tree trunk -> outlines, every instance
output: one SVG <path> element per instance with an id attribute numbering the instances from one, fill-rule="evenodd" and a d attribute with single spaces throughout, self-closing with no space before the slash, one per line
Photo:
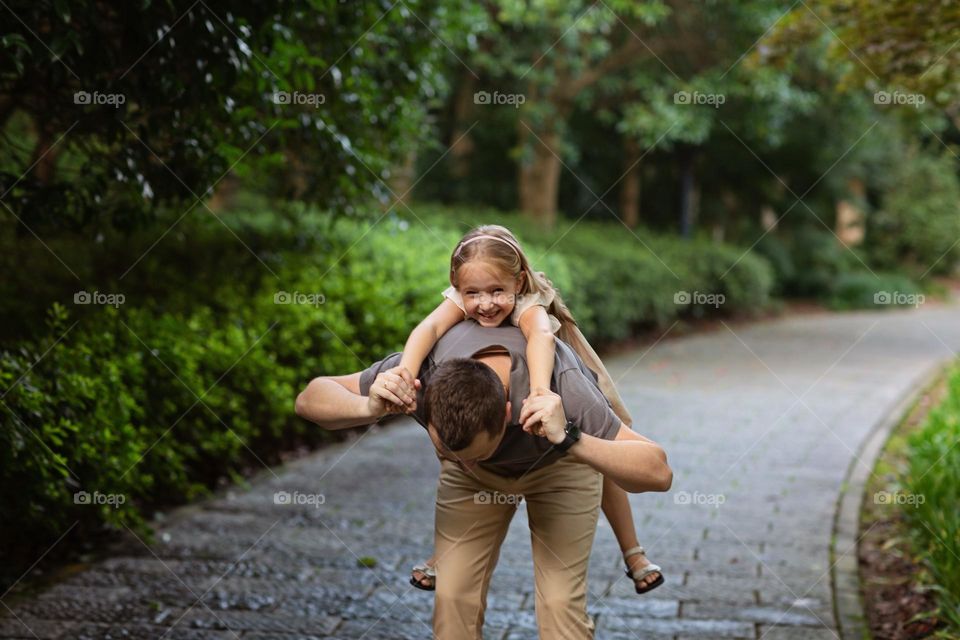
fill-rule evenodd
<path id="1" fill-rule="evenodd" d="M 469 157 L 475 146 L 472 137 L 468 132 L 467 122 L 474 105 L 474 95 L 477 82 L 472 72 L 466 71 L 461 76 L 461 80 L 453 104 L 453 126 L 450 141 L 450 157 L 451 175 L 457 178 L 465 178 L 470 174 Z"/>
<path id="2" fill-rule="evenodd" d="M 624 175 L 622 179 L 620 193 L 620 216 L 625 225 L 632 229 L 638 227 L 640 215 L 641 177 L 640 148 L 635 139 L 626 135 L 623 140 L 624 162 Z"/>
<path id="3" fill-rule="evenodd" d="M 540 131 L 534 137 L 522 122 L 519 125 L 521 144 L 529 149 L 531 157 L 521 160 L 518 173 L 519 193 L 519 208 L 544 228 L 553 228 L 556 222 L 559 181 L 561 165 L 559 157 L 560 135 L 552 130 Z"/>
<path id="4" fill-rule="evenodd" d="M 416 151 L 412 150 L 407 153 L 401 165 L 397 166 L 392 173 L 388 182 L 389 188 L 392 192 L 389 198 L 389 203 L 387 208 L 391 208 L 400 203 L 407 204 L 411 201 L 411 193 L 415 180 L 416 161 L 417 155 Z"/>
<path id="5" fill-rule="evenodd" d="M 217 183 L 212 194 L 207 201 L 207 207 L 215 213 L 228 212 L 234 207 L 235 197 L 239 191 L 242 185 L 242 181 L 231 171 Z"/>
<path id="6" fill-rule="evenodd" d="M 39 129 L 39 135 L 33 151 L 29 166 L 34 167 L 33 171 L 33 175 L 36 180 L 46 186 L 52 184 L 55 178 L 56 168 L 56 161 L 59 154 L 59 149 L 52 147 L 55 143 L 53 135 L 45 128 L 42 125 Z"/>
<path id="7" fill-rule="evenodd" d="M 680 152 L 681 174 L 681 187 L 680 228 L 681 236 L 685 238 L 691 237 L 699 209 L 699 188 L 696 182 L 694 162 L 695 158 L 695 151 L 690 148 L 682 148 Z"/>

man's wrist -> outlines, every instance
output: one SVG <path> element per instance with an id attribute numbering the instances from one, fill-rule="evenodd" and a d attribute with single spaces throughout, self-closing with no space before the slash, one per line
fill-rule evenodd
<path id="1" fill-rule="evenodd" d="M 558 442 L 553 442 L 554 447 L 563 452 L 567 452 L 579 442 L 581 437 L 581 432 L 578 426 L 572 422 L 568 421 L 563 432 L 563 439 Z"/>
<path id="2" fill-rule="evenodd" d="M 374 409 L 370 396 L 361 396 L 362 402 L 360 409 L 360 417 L 368 419 L 372 422 L 376 422 L 386 415 L 386 408 L 385 403 L 376 403 L 380 405 L 379 412 Z"/>
<path id="3" fill-rule="evenodd" d="M 565 429 L 558 432 L 558 436 L 548 437 L 548 441 L 554 446 L 559 445 L 566 439 L 566 431 Z"/>

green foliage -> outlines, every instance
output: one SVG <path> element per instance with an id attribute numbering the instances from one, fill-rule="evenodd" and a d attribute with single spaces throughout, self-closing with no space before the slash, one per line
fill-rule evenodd
<path id="1" fill-rule="evenodd" d="M 890 91 L 902 87 L 924 94 L 928 103 L 934 103 L 955 114 L 959 101 L 957 70 L 960 65 L 960 53 L 953 47 L 960 24 L 960 8 L 954 3 L 946 2 L 920 6 L 910 0 L 893 0 L 879 3 L 868 0 L 816 0 L 790 10 L 771 30 L 770 37 L 765 40 L 765 47 L 780 56 L 793 57 L 800 46 L 816 38 L 828 40 L 829 47 L 824 58 L 826 63 L 843 70 L 842 87 L 867 87 L 872 91 L 880 88 Z M 851 59 L 850 51 L 858 52 L 855 59 Z M 824 25 L 830 25 L 829 34 L 825 33 Z"/>
<path id="2" fill-rule="evenodd" d="M 418 207 L 416 212 L 430 224 L 444 224 L 444 219 L 454 215 L 459 223 L 469 226 L 483 222 L 503 224 L 517 233 L 536 269 L 545 271 L 558 288 L 588 339 L 600 344 L 625 338 L 652 327 L 665 327 L 678 318 L 750 311 L 762 308 L 767 304 L 773 284 L 773 272 L 766 261 L 750 252 L 704 240 L 685 241 L 669 236 L 660 236 L 642 229 L 632 233 L 619 225 L 580 221 L 573 230 L 544 231 L 522 216 L 490 210 L 479 211 Z M 725 296 L 719 307 L 702 296 L 700 304 L 694 301 L 694 293 Z M 685 292 L 691 295 L 691 304 L 675 302 L 675 296 Z"/>
<path id="3" fill-rule="evenodd" d="M 774 272 L 775 278 L 775 285 L 774 292 L 782 295 L 788 285 L 796 280 L 797 270 L 792 253 L 786 243 L 773 233 L 767 233 L 754 245 L 754 251 L 769 262 Z"/>
<path id="4" fill-rule="evenodd" d="M 918 306 L 923 300 L 921 289 L 908 277 L 901 274 L 860 270 L 839 274 L 831 284 L 827 302 L 830 307 L 837 310 L 870 308 L 875 309 L 903 306 Z"/>
<path id="5" fill-rule="evenodd" d="M 903 264 L 919 274 L 933 273 L 948 274 L 955 268 L 960 257 L 960 246 L 956 243 L 960 235 L 960 183 L 956 171 L 956 161 L 946 153 L 936 156 L 915 151 L 895 164 L 892 178 L 883 196 L 882 208 L 871 219 L 868 228 L 868 242 L 875 260 L 889 269 Z"/>
<path id="6" fill-rule="evenodd" d="M 909 439 L 909 463 L 903 482 L 905 492 L 916 498 L 902 510 L 911 531 L 914 549 L 929 570 L 937 592 L 939 604 L 939 615 L 948 625 L 943 637 L 956 637 L 960 632 L 960 511 L 956 508 L 960 501 L 960 449 L 956 446 L 960 438 L 960 368 L 954 367 L 948 377 L 948 391 L 943 401 L 928 414 L 923 428 Z"/>
<path id="7" fill-rule="evenodd" d="M 16 558 L 33 558 L 76 520 L 85 534 L 102 525 L 144 527 L 144 515 L 152 506 L 173 504 L 202 495 L 220 481 L 278 461 L 278 453 L 303 444 L 315 445 L 330 435 L 293 416 L 294 397 L 313 376 L 361 369 L 388 353 L 401 349 L 409 330 L 438 303 L 445 280 L 449 250 L 459 235 L 448 231 L 424 246 L 422 229 L 389 215 L 368 234 L 369 227 L 352 221 L 304 220 L 299 231 L 311 247 L 278 260 L 277 279 L 263 278 L 258 288 L 234 287 L 232 280 L 215 277 L 216 265 L 210 265 L 191 282 L 171 278 L 166 292 L 154 288 L 151 300 L 133 297 L 125 306 L 86 308 L 84 320 L 76 325 L 65 308 L 57 303 L 49 310 L 47 332 L 0 354 L 0 382 L 9 390 L 0 407 L 0 536 L 10 577 L 17 571 Z M 124 497 L 119 507 L 75 503 L 73 495 L 79 491 Z M 162 311 L 167 293 L 174 299 L 193 299 L 192 308 L 173 301 L 174 311 Z M 308 240 L 322 228 L 328 231 L 322 243 Z M 411 254 L 415 245 L 426 250 Z M 166 272 L 179 270 L 167 263 Z"/>
<path id="8" fill-rule="evenodd" d="M 115 226 L 128 229 L 148 223 L 162 206 L 190 207 L 231 169 L 251 185 L 291 198 L 323 203 L 326 209 L 352 212 L 358 197 L 379 189 L 387 169 L 417 143 L 428 107 L 445 89 L 438 62 L 444 54 L 434 34 L 458 23 L 453 4 L 435 0 L 340 2 L 333 0 L 262 1 L 253 3 L 185 1 L 115 3 L 12 0 L 4 9 L 18 18 L 5 21 L 0 40 L 0 130 L 5 135 L 0 154 L 0 189 L 12 211 L 34 230 Z"/>
<path id="9" fill-rule="evenodd" d="M 772 264 L 777 284 L 776 292 L 784 295 L 816 298 L 836 310 L 854 309 L 882 309 L 914 305 L 923 301 L 921 288 L 908 276 L 900 273 L 871 270 L 856 251 L 844 247 L 830 231 L 808 226 L 797 229 L 785 240 L 775 233 L 768 233 L 757 243 L 755 250 Z"/>
<path id="10" fill-rule="evenodd" d="M 819 297 L 830 292 L 837 278 L 843 274 L 864 268 L 851 251 L 843 246 L 829 230 L 810 226 L 796 229 L 788 241 L 793 267 L 794 277 L 783 285 L 789 295 Z"/>

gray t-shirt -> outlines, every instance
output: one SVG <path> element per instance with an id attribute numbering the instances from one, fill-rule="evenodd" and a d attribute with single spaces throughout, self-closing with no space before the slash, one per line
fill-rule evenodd
<path id="1" fill-rule="evenodd" d="M 424 392 L 433 371 L 440 362 L 457 358 L 468 358 L 492 346 L 502 346 L 509 352 L 512 362 L 510 376 L 511 419 L 503 438 L 494 455 L 479 464 L 485 469 L 506 477 L 516 477 L 554 462 L 564 455 L 552 447 L 546 438 L 525 433 L 519 424 L 522 402 L 529 393 L 529 376 L 525 355 L 526 341 L 518 328 L 511 326 L 484 328 L 472 320 L 466 320 L 452 327 L 437 343 L 424 362 L 418 375 L 422 383 L 413 417 L 426 429 L 426 423 L 423 416 Z M 560 395 L 566 418 L 580 427 L 583 433 L 609 440 L 615 439 L 621 423 L 598 386 L 596 376 L 566 343 L 556 339 L 556 352 L 551 389 Z M 366 395 L 378 373 L 399 365 L 402 353 L 395 353 L 363 370 L 360 379 L 361 395 Z"/>

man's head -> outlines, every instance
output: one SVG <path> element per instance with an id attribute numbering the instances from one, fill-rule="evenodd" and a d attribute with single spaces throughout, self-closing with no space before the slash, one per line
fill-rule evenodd
<path id="1" fill-rule="evenodd" d="M 489 457 L 494 453 L 502 437 L 510 412 L 510 407 L 503 384 L 493 369 L 479 361 L 467 358 L 460 358 L 446 361 L 438 365 L 431 376 L 425 392 L 425 402 L 424 411 L 429 433 L 440 455 L 449 459 L 460 460 L 469 466 Z"/>

